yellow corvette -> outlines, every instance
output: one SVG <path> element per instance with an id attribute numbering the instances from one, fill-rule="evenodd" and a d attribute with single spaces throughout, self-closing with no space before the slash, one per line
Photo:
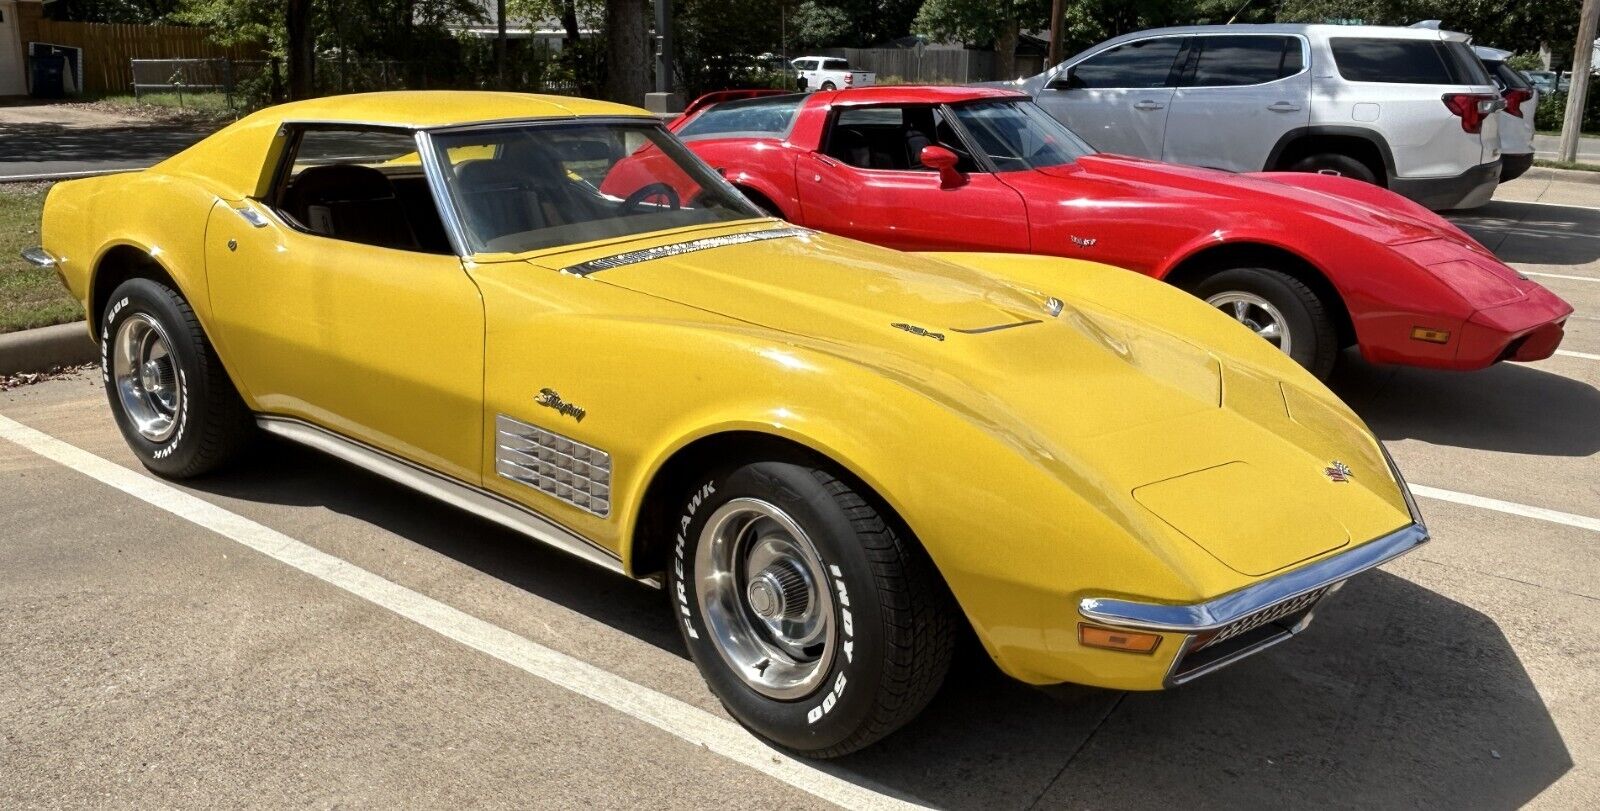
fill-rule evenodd
<path id="1" fill-rule="evenodd" d="M 621 573 L 663 584 L 696 665 L 732 714 L 759 735 L 795 752 L 832 757 L 872 743 L 915 716 L 942 682 L 957 635 L 969 627 L 1004 672 L 1031 684 L 1071 682 L 1138 691 L 1176 686 L 1292 636 L 1347 578 L 1425 543 L 1428 535 L 1400 475 L 1362 421 L 1290 358 L 1202 301 L 1142 275 L 1078 261 L 1011 255 L 908 255 L 768 220 L 640 109 L 576 99 L 488 93 L 420 92 L 339 97 L 270 107 L 146 171 L 58 184 L 48 196 L 36 262 L 55 266 L 93 324 L 114 419 L 144 464 L 166 477 L 198 476 L 235 457 L 253 429 L 310 445 Z"/>

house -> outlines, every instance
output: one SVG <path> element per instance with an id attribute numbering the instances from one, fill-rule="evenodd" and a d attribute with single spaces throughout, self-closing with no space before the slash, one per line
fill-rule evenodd
<path id="1" fill-rule="evenodd" d="M 26 44 L 37 39 L 37 25 L 43 14 L 43 0 L 0 0 L 0 97 L 26 95 L 28 90 Z"/>
<path id="2" fill-rule="evenodd" d="M 560 49 L 566 36 L 566 32 L 559 18 L 551 17 L 534 20 L 521 20 L 507 16 L 507 39 L 524 40 L 553 49 Z M 454 33 L 480 39 L 494 39 L 498 34 L 498 3 L 494 0 L 478 0 L 479 13 L 468 19 L 446 26 Z M 592 22 L 579 18 L 579 32 L 582 37 L 594 36 L 599 32 Z"/>

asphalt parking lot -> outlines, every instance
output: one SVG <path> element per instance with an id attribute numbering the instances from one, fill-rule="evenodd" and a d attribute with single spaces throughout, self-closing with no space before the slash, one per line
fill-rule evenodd
<path id="1" fill-rule="evenodd" d="M 1506 185 L 1493 204 L 1453 219 L 1576 307 L 1561 355 L 1464 375 L 1344 364 L 1332 384 L 1385 440 L 1416 489 L 1435 540 L 1418 552 L 1350 583 L 1301 638 L 1173 692 L 1137 695 L 1069 687 L 1040 692 L 1009 681 L 982 662 L 964 663 L 924 716 L 882 744 L 843 761 L 807 765 L 768 750 L 738 731 L 700 681 L 658 591 L 616 577 L 308 450 L 264 442 L 253 464 L 179 487 L 146 477 L 114 428 L 96 375 L 77 373 L 0 394 L 0 806 L 638 806 L 893 807 L 907 802 L 954 808 L 1283 806 L 1600 807 L 1600 399 L 1600 187 L 1534 177 Z"/>

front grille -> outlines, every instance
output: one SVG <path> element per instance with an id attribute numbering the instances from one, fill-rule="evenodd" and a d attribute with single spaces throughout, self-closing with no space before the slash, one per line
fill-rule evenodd
<path id="1" fill-rule="evenodd" d="M 1293 615 L 1299 615 L 1310 609 L 1331 590 L 1332 586 L 1326 586 L 1264 608 L 1231 623 L 1218 630 L 1213 637 L 1194 650 L 1202 650 L 1227 641 L 1260 627 Z"/>

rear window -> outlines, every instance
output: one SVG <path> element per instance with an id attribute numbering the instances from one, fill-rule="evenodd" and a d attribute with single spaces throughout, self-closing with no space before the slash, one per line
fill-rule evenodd
<path id="1" fill-rule="evenodd" d="M 706 110 L 675 133 L 684 140 L 692 140 L 698 137 L 739 135 L 780 137 L 789 130 L 796 113 L 806 97 L 796 94 L 729 101 L 718 104 Z"/>
<path id="2" fill-rule="evenodd" d="M 823 61 L 823 70 L 845 70 L 849 69 L 848 61 L 842 59 L 827 59 Z"/>
<path id="3" fill-rule="evenodd" d="M 1488 68 L 1494 79 L 1495 84 L 1503 91 L 1509 89 L 1532 90 L 1532 85 L 1521 73 L 1512 68 L 1505 62 L 1487 62 L 1483 64 Z"/>
<path id="4" fill-rule="evenodd" d="M 1404 84 L 1479 85 L 1490 84 L 1489 78 L 1481 63 L 1465 43 L 1417 39 L 1351 38 L 1337 37 L 1329 41 L 1340 74 L 1345 80 Z"/>
<path id="5" fill-rule="evenodd" d="M 1299 73 L 1303 67 L 1301 40 L 1292 37 L 1262 36 L 1206 36 L 1199 39 L 1199 56 L 1189 82 L 1190 86 L 1238 86 L 1262 84 Z"/>

